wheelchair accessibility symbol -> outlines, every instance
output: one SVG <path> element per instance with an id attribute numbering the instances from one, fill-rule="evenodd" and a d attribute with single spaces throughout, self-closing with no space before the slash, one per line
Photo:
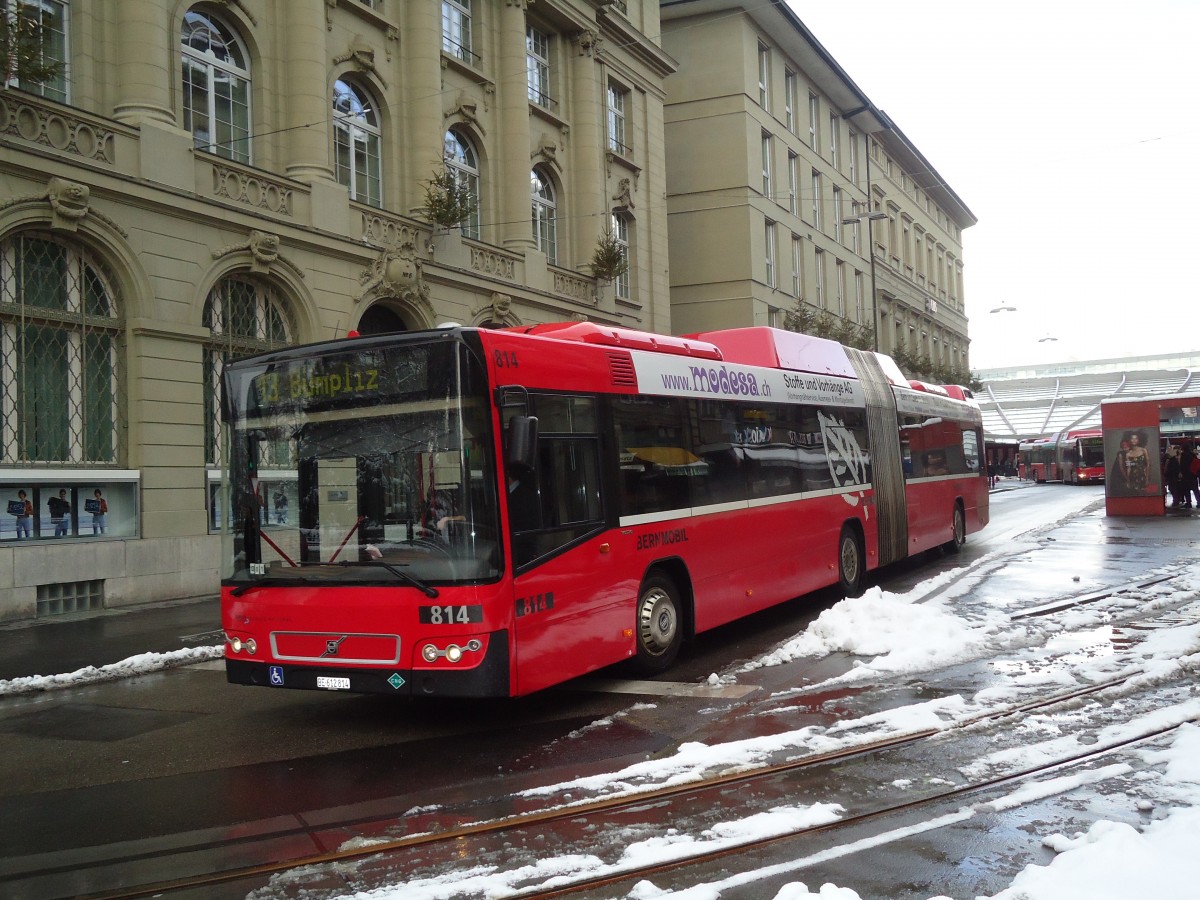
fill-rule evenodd
<path id="1" fill-rule="evenodd" d="M 284 672 L 281 666 L 269 666 L 269 672 L 270 684 L 273 686 L 282 686 L 284 683 Z"/>

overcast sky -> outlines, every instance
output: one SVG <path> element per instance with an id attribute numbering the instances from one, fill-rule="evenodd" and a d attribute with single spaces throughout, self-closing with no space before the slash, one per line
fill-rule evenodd
<path id="1" fill-rule="evenodd" d="M 1200 142 L 1195 99 L 1200 83 L 1200 4 L 1197 0 L 1091 0 L 1010 0 L 1004 3 L 979 3 L 960 0 L 788 0 L 799 16 L 871 100 L 891 117 L 980 221 L 964 233 L 965 288 L 973 368 L 1200 350 L 1200 331 L 1196 223 L 1200 208 L 1200 182 L 1195 171 Z M 989 313 L 1004 304 L 1017 307 L 1017 312 Z"/>

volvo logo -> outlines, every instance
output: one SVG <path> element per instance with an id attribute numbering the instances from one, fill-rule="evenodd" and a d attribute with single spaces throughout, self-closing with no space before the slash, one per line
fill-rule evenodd
<path id="1" fill-rule="evenodd" d="M 337 656 L 340 644 L 346 639 L 347 635 L 343 635 L 336 639 L 330 639 L 326 641 L 326 649 L 321 658 Z"/>

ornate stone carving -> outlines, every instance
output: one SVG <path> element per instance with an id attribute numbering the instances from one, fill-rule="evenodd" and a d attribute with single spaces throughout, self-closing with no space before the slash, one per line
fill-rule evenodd
<path id="1" fill-rule="evenodd" d="M 510 281 L 515 281 L 515 262 L 513 258 L 480 248 L 472 246 L 470 250 L 471 264 L 472 269 L 485 275 L 497 277 Z"/>
<path id="2" fill-rule="evenodd" d="M 304 278 L 304 272 L 296 265 L 281 255 L 279 251 L 280 241 L 279 235 L 252 229 L 246 241 L 221 248 L 212 252 L 213 259 L 219 259 L 232 254 L 244 252 L 250 255 L 250 271 L 261 274 L 268 273 L 274 265 L 282 264 L 299 277 Z"/>
<path id="3" fill-rule="evenodd" d="M 47 146 L 91 160 L 111 165 L 115 164 L 115 133 L 97 123 L 93 123 L 65 112 L 40 105 L 35 98 L 26 98 L 12 92 L 0 91 L 0 133 Z"/>
<path id="4" fill-rule="evenodd" d="M 252 175 L 223 165 L 212 164 L 214 196 L 227 198 L 245 204 L 290 216 L 292 215 L 292 189 L 284 183 L 272 181 L 262 175 Z"/>
<path id="5" fill-rule="evenodd" d="M 585 302 L 595 302 L 596 298 L 593 284 L 589 281 L 558 271 L 553 271 L 553 283 L 555 292 L 573 299 Z"/>
<path id="6" fill-rule="evenodd" d="M 499 292 L 493 292 L 488 299 L 473 311 L 473 319 L 491 327 L 505 327 L 516 323 L 511 316 L 512 299 L 510 295 Z"/>
<path id="7" fill-rule="evenodd" d="M 577 51 L 580 56 L 594 57 L 599 51 L 602 44 L 602 40 L 597 31 L 589 29 L 585 29 L 574 34 L 571 38 L 576 47 Z"/>
<path id="8" fill-rule="evenodd" d="M 423 273 L 423 262 L 413 241 L 409 240 L 397 245 L 384 247 L 369 269 L 364 271 L 360 277 L 363 287 L 359 301 L 370 301 L 387 297 L 392 297 L 412 305 L 433 317 L 432 305 L 429 301 L 430 290 Z"/>
<path id="9" fill-rule="evenodd" d="M 0 205 L 0 211 L 23 204 L 43 204 L 49 207 L 50 227 L 55 230 L 76 231 L 83 220 L 89 217 L 103 222 L 123 237 L 128 238 L 128 232 L 109 217 L 90 206 L 90 189 L 85 185 L 53 176 L 47 184 L 47 189 L 43 193 L 12 198 Z"/>
<path id="10" fill-rule="evenodd" d="M 347 52 L 334 58 L 333 62 L 335 66 L 350 62 L 357 70 L 373 74 L 386 89 L 387 84 L 377 69 L 375 63 L 375 51 L 362 35 L 355 35 Z"/>
<path id="11" fill-rule="evenodd" d="M 465 123 L 470 125 L 481 134 L 487 134 L 478 117 L 478 101 L 465 91 L 459 91 L 455 101 L 455 105 L 445 112 L 444 116 L 447 122 L 454 121 Z"/>
<path id="12" fill-rule="evenodd" d="M 399 246 L 405 243 L 412 243 L 414 246 L 424 242 L 422 231 L 400 220 L 374 213 L 362 213 L 362 242 L 373 247 Z"/>
<path id="13" fill-rule="evenodd" d="M 90 189 L 85 185 L 55 177 L 50 179 L 46 196 L 53 211 L 53 228 L 75 231 L 79 223 L 89 212 Z"/>
<path id="14" fill-rule="evenodd" d="M 613 195 L 612 199 L 615 204 L 614 208 L 622 210 L 630 210 L 634 209 L 634 203 L 632 197 L 632 190 L 631 179 L 627 178 L 623 178 L 619 180 L 617 193 Z"/>
<path id="15" fill-rule="evenodd" d="M 510 313 L 512 300 L 510 295 L 498 292 L 494 292 L 491 296 L 491 317 L 493 321 L 506 321 Z"/>
<path id="16" fill-rule="evenodd" d="M 531 154 L 531 158 L 534 163 L 542 162 L 547 164 L 557 170 L 561 171 L 561 166 L 557 159 L 557 152 L 558 146 L 556 141 L 548 135 L 544 133 L 540 136 L 537 149 Z"/>

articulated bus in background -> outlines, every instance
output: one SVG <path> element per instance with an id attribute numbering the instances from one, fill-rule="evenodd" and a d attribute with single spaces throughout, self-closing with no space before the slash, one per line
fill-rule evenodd
<path id="1" fill-rule="evenodd" d="M 225 372 L 227 559 L 221 597 L 228 680 L 240 684 L 424 696 L 520 696 L 623 660 L 644 673 L 665 670 L 687 637 L 836 582 L 849 596 L 862 592 L 866 572 L 940 545 L 953 552 L 989 519 L 980 411 L 966 390 L 907 382 L 890 358 L 795 333 L 754 327 L 678 338 L 578 322 L 495 330 L 455 327 L 302 346 L 235 362 Z"/>
<path id="2" fill-rule="evenodd" d="M 1077 484 L 1103 483 L 1105 479 L 1105 465 L 1102 433 L 1099 428 L 1064 432 L 1051 437 L 1021 442 L 1022 478 L 1039 482 L 1059 482 Z"/>

